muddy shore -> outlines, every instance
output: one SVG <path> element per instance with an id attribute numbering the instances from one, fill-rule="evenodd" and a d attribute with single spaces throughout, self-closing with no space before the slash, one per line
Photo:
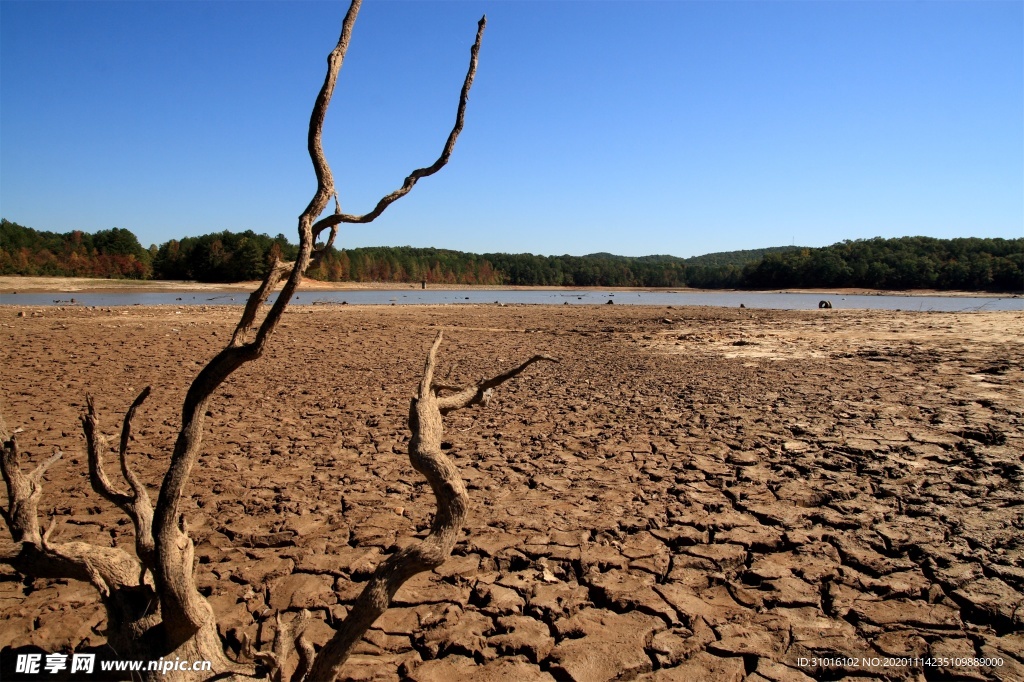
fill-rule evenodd
<path id="1" fill-rule="evenodd" d="M 244 635 L 264 643 L 272 637 L 273 612 L 313 611 L 310 639 L 321 645 L 382 557 L 427 528 L 434 509 L 428 486 L 408 463 L 406 415 L 431 340 L 443 328 L 439 375 L 446 384 L 468 383 L 542 352 L 561 357 L 560 365 L 538 365 L 497 391 L 488 406 L 454 413 L 446 419 L 447 442 L 471 492 L 472 508 L 453 557 L 437 571 L 410 580 L 345 669 L 353 680 L 699 680 L 759 682 L 815 679 L 1024 680 L 1024 312 L 781 311 L 630 306 L 461 306 L 294 307 L 286 316 L 265 357 L 241 369 L 217 392 L 206 420 L 206 447 L 183 505 L 196 546 L 199 584 L 217 613 L 222 636 L 236 649 Z M 31 462 L 65 452 L 44 478 L 42 510 L 55 512 L 57 541 L 80 540 L 133 550 L 131 523 L 90 489 L 79 418 L 89 392 L 100 410 L 102 429 L 113 442 L 125 409 L 145 385 L 154 390 L 136 418 L 129 458 L 155 498 L 173 443 L 186 384 L 229 339 L 239 311 L 220 307 L 28 308 L 0 307 L 1 410 Z M 86 583 L 24 579 L 0 565 L 0 647 L 37 646 L 47 652 L 103 645 L 103 614 L 94 588 Z"/>
<path id="2" fill-rule="evenodd" d="M 259 282 L 203 283 L 190 281 L 109 279 L 85 278 L 0 276 L 0 296 L 16 296 L 17 292 L 28 293 L 131 293 L 219 291 L 229 292 L 254 291 Z M 828 295 L 955 296 L 960 297 L 1020 297 L 1021 294 L 937 290 L 929 289 L 892 291 L 857 288 L 830 288 L 826 289 L 792 289 L 777 293 L 810 293 Z M 419 283 L 381 282 L 323 282 L 305 277 L 299 291 L 400 290 L 414 290 L 422 288 Z M 452 290 L 577 290 L 582 287 L 430 284 L 429 289 Z M 733 291 L 681 288 L 599 287 L 600 291 L 666 291 L 709 292 Z M 16 298 L 8 298 L 4 303 L 17 303 Z"/>

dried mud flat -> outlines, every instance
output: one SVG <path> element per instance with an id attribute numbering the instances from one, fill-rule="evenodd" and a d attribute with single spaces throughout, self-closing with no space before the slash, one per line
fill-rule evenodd
<path id="1" fill-rule="evenodd" d="M 345 668 L 352 680 L 698 680 L 763 682 L 813 679 L 1024 680 L 1024 313 L 912 313 L 834 310 L 801 312 L 617 306 L 338 307 L 294 308 L 263 359 L 242 369 L 219 390 L 207 418 L 207 449 L 194 473 L 186 514 L 196 545 L 199 583 L 215 608 L 226 641 L 272 638 L 273 611 L 314 613 L 310 638 L 321 644 L 383 555 L 425 531 L 434 509 L 428 487 L 407 462 L 406 414 L 430 340 L 442 328 L 441 377 L 448 383 L 469 382 L 543 352 L 561 357 L 560 365 L 539 365 L 498 391 L 488 407 L 453 413 L 446 421 L 449 448 L 469 487 L 473 505 L 463 537 L 448 563 L 407 583 Z M 95 396 L 105 433 L 115 435 L 123 412 L 145 384 L 155 391 L 136 419 L 130 458 L 154 494 L 167 461 L 187 381 L 229 338 L 237 308 L 26 309 L 0 308 L 0 359 L 5 417 L 34 461 L 60 447 L 66 457 L 47 471 L 41 508 L 55 513 L 57 537 L 132 548 L 131 524 L 89 489 L 79 418 L 87 391 Z M 0 647 L 101 647 L 104 618 L 94 588 L 83 583 L 25 579 L 0 566 Z"/>

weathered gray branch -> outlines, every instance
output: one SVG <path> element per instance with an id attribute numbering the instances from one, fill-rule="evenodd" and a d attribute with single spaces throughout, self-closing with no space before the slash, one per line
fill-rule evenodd
<path id="1" fill-rule="evenodd" d="M 121 472 L 131 491 L 118 490 L 109 479 L 103 465 L 108 444 L 99 431 L 97 412 L 90 397 L 82 422 L 89 451 L 90 481 L 98 493 L 125 511 L 135 524 L 138 559 L 120 550 L 79 543 L 53 544 L 39 529 L 37 510 L 43 474 L 59 453 L 27 475 L 21 473 L 17 443 L 0 417 L 3 474 L 8 490 L 9 509 L 1 510 L 17 548 L 0 550 L 0 558 L 28 576 L 75 578 L 95 584 L 108 608 L 108 639 L 123 652 L 136 651 L 141 659 L 173 654 L 184 660 L 210 660 L 218 674 L 246 673 L 225 657 L 211 607 L 195 586 L 194 550 L 181 509 L 181 499 L 202 447 L 205 413 L 215 391 L 236 369 L 262 355 L 307 269 L 332 247 L 341 222 L 368 223 L 412 189 L 418 180 L 438 172 L 448 161 L 464 124 L 465 109 L 475 73 L 486 18 L 480 20 L 460 98 L 455 124 L 439 158 L 430 166 L 413 171 L 398 190 L 382 198 L 372 212 L 361 216 L 343 215 L 322 143 L 323 123 L 350 41 L 361 0 L 351 0 L 337 44 L 328 57 L 328 70 L 311 112 L 307 145 L 317 181 L 316 192 L 298 219 L 299 249 L 295 262 L 275 262 L 257 290 L 251 294 L 229 342 L 197 375 L 186 393 L 181 412 L 181 425 L 154 510 L 144 485 L 126 463 L 132 420 L 148 389 L 138 397 L 124 418 L 119 450 Z M 421 543 L 409 561 L 388 572 L 391 581 L 438 564 L 448 555 L 465 513 L 465 490 L 454 467 L 440 451 L 440 411 L 429 378 L 413 403 L 410 419 L 418 445 L 409 451 L 415 466 L 427 476 L 437 495 L 450 501 L 437 514 L 430 542 Z M 313 660 L 313 650 L 300 631 L 291 643 L 291 630 L 281 624 L 273 651 L 261 655 L 278 666 L 274 675 L 282 678 L 293 644 L 300 657 L 297 678 L 318 679 L 312 668 L 339 665 L 342 660 L 325 654 Z M 283 281 L 281 292 L 260 323 L 256 320 L 272 292 Z M 334 215 L 318 220 L 332 197 L 336 200 Z M 383 588 L 388 601 L 399 583 L 386 582 Z M 330 235 L 323 246 L 317 244 L 318 235 L 330 227 Z M 439 336 L 427 360 L 431 374 Z M 153 586 L 144 582 L 146 568 L 153 572 Z M 349 620 L 355 629 L 363 616 Z"/>
<path id="2" fill-rule="evenodd" d="M 1 444 L 0 469 L 7 485 L 8 506 L 3 515 L 8 524 L 13 545 L 5 545 L 0 560 L 24 575 L 41 578 L 72 579 L 88 582 L 96 586 L 107 609 L 109 638 L 112 644 L 127 652 L 136 651 L 137 641 L 145 632 L 159 621 L 157 603 L 150 587 L 138 583 L 144 569 L 136 558 L 116 548 L 103 547 L 81 542 L 54 543 L 49 539 L 56 524 L 52 522 L 46 533 L 40 534 L 37 509 L 42 492 L 42 478 L 45 472 L 62 454 L 59 450 L 26 475 L 22 472 L 19 449 L 15 438 L 11 435 Z"/>
<path id="3" fill-rule="evenodd" d="M 358 224 L 371 222 L 381 215 L 387 207 L 411 191 L 419 179 L 433 175 L 446 165 L 449 160 L 458 137 L 464 126 L 465 111 L 471 87 L 475 77 L 478 61 L 479 52 L 486 23 L 486 15 L 479 20 L 475 42 L 471 48 L 470 64 L 462 88 L 454 126 L 438 159 L 430 166 L 414 170 L 405 180 L 400 188 L 380 199 L 372 211 L 363 215 L 352 215 L 339 212 L 318 221 L 313 227 L 315 235 L 327 228 L 343 223 L 353 223 Z"/>
<path id="4" fill-rule="evenodd" d="M 206 406 L 212 394 L 238 367 L 261 356 L 286 307 L 294 294 L 309 263 L 314 246 L 312 223 L 335 193 L 333 177 L 322 148 L 322 128 L 327 109 L 350 42 L 352 30 L 360 5 L 360 0 L 353 0 L 343 22 L 339 41 L 328 57 L 328 71 L 311 113 L 308 147 L 318 184 L 314 197 L 297 221 L 300 240 L 298 256 L 293 264 L 276 263 L 271 269 L 258 290 L 251 295 L 231 341 L 198 375 L 187 392 L 182 411 L 182 425 L 159 496 L 154 521 L 154 533 L 157 549 L 157 585 L 163 606 L 165 627 L 173 642 L 183 642 L 203 628 L 209 628 L 213 621 L 213 614 L 207 602 L 198 592 L 192 572 L 193 544 L 183 529 L 179 508 L 179 501 L 201 448 Z M 287 279 L 277 299 L 258 328 L 254 340 L 245 343 L 245 335 L 272 289 L 286 274 Z"/>
<path id="5" fill-rule="evenodd" d="M 8 508 L 3 515 L 8 525 L 13 541 L 34 544 L 39 544 L 41 540 L 38 522 L 37 509 L 42 490 L 42 478 L 46 470 L 64 454 L 58 450 L 46 460 L 42 462 L 29 474 L 25 476 L 20 467 L 20 453 L 16 437 L 9 434 L 0 445 L 0 468 L 7 488 L 8 500 Z"/>
<path id="6" fill-rule="evenodd" d="M 518 366 L 505 373 L 489 379 L 481 379 L 476 385 L 463 388 L 455 389 L 446 385 L 433 384 L 434 390 L 456 390 L 456 394 L 438 398 L 438 406 L 443 416 L 450 411 L 463 408 L 471 405 L 484 403 L 489 391 L 519 374 L 532 364 L 539 361 L 559 362 L 555 357 L 539 354 L 530 358 Z"/>
<path id="7" fill-rule="evenodd" d="M 98 430 L 98 417 L 92 396 L 86 395 L 87 413 L 81 419 L 86 438 L 91 485 L 96 492 L 121 509 L 132 521 L 135 533 L 136 553 L 142 566 L 139 581 L 140 585 L 144 580 L 145 570 L 153 571 L 155 567 L 155 545 L 152 532 L 153 508 L 147 489 L 127 463 L 127 452 L 132 422 L 138 408 L 150 394 L 151 388 L 147 386 L 136 398 L 126 413 L 123 423 L 120 440 L 119 455 L 121 472 L 131 490 L 131 494 L 114 491 L 104 469 L 103 455 L 107 447 L 106 440 Z"/>
<path id="8" fill-rule="evenodd" d="M 335 679 L 354 646 L 376 619 L 388 609 L 396 592 L 412 575 L 438 567 L 448 558 L 462 529 L 469 501 L 465 485 L 457 468 L 441 447 L 443 433 L 442 400 L 437 397 L 433 380 L 436 364 L 436 355 L 444 334 L 439 331 L 428 353 L 422 378 L 416 396 L 411 400 L 408 423 L 411 434 L 409 453 L 412 466 L 426 478 L 436 499 L 437 510 L 427 537 L 403 548 L 381 563 L 335 634 L 319 653 L 305 679 L 318 682 Z M 484 387 L 493 388 L 518 375 L 530 365 L 539 360 L 556 361 L 548 356 L 534 356 L 514 369 L 465 389 L 463 393 L 473 396 Z M 456 404 L 451 402 L 443 411 L 450 411 L 473 403 L 472 397 Z"/>

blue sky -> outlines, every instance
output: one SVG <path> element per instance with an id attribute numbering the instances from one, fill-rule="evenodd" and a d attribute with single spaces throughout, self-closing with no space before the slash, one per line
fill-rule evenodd
<path id="1" fill-rule="evenodd" d="M 399 2 L 366 0 L 327 120 L 324 141 L 346 212 L 366 212 L 413 169 L 434 162 L 451 127 L 477 19 L 486 12 L 488 24 L 464 131 L 449 165 L 367 226 L 343 226 L 338 246 L 413 245 L 483 252 L 670 254 L 681 256 L 794 243 L 818 247 L 846 239 L 910 235 L 1024 237 L 1024 2 Z M 0 213 L 8 219 L 43 230 L 129 228 L 146 244 L 226 229 L 285 234 L 295 242 L 296 219 L 316 187 L 305 144 L 308 116 L 348 3 L 337 2 L 3 2 L 0 6 Z"/>

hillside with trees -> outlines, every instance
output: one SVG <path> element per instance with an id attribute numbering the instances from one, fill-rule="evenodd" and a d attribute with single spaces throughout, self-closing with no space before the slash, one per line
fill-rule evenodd
<path id="1" fill-rule="evenodd" d="M 1001 239 L 963 238 L 945 240 L 927 237 L 904 237 L 892 239 L 878 238 L 844 242 L 818 249 L 803 249 L 767 255 L 756 264 L 744 269 L 744 286 L 748 288 L 835 287 L 853 287 L 879 289 L 904 289 L 929 288 L 945 290 L 994 291 L 1021 291 L 1024 287 L 1024 239 Z"/>
<path id="2" fill-rule="evenodd" d="M 485 256 L 444 249 L 405 247 L 370 247 L 338 250 L 332 249 L 322 257 L 320 266 L 309 271 L 309 276 L 325 281 L 385 282 L 426 282 L 430 284 L 458 284 L 499 285 L 508 283 Z"/>
<path id="3" fill-rule="evenodd" d="M 131 231 L 116 227 L 91 234 L 78 230 L 61 234 L 37 230 L 3 219 L 0 223 L 0 274 L 10 275 L 149 279 L 152 275 L 152 253 L 142 247 Z"/>
<path id="4" fill-rule="evenodd" d="M 822 248 L 782 247 L 714 253 L 685 259 L 669 255 L 628 257 L 599 252 L 583 256 L 492 253 L 476 254 L 438 248 L 386 247 L 330 249 L 307 275 L 324 281 L 389 282 L 476 285 L 735 288 L 744 289 L 823 288 L 922 289 L 1012 292 L 1024 291 L 1024 239 L 1012 239 L 903 237 L 846 241 Z M 249 230 L 238 234 L 227 231 L 173 240 L 144 249 L 130 230 L 115 228 L 90 234 L 78 230 L 62 234 L 38 231 L 3 219 L 0 231 L 0 274 L 184 280 L 225 282 L 262 279 L 274 258 L 293 260 L 298 249 L 280 234 L 273 238 Z"/>
<path id="5" fill-rule="evenodd" d="M 284 260 L 295 260 L 298 247 L 289 243 L 282 233 L 273 238 L 248 230 L 239 234 L 227 231 L 169 241 L 157 248 L 153 260 L 154 278 L 170 280 L 190 280 L 222 283 L 263 279 L 275 257 Z"/>

